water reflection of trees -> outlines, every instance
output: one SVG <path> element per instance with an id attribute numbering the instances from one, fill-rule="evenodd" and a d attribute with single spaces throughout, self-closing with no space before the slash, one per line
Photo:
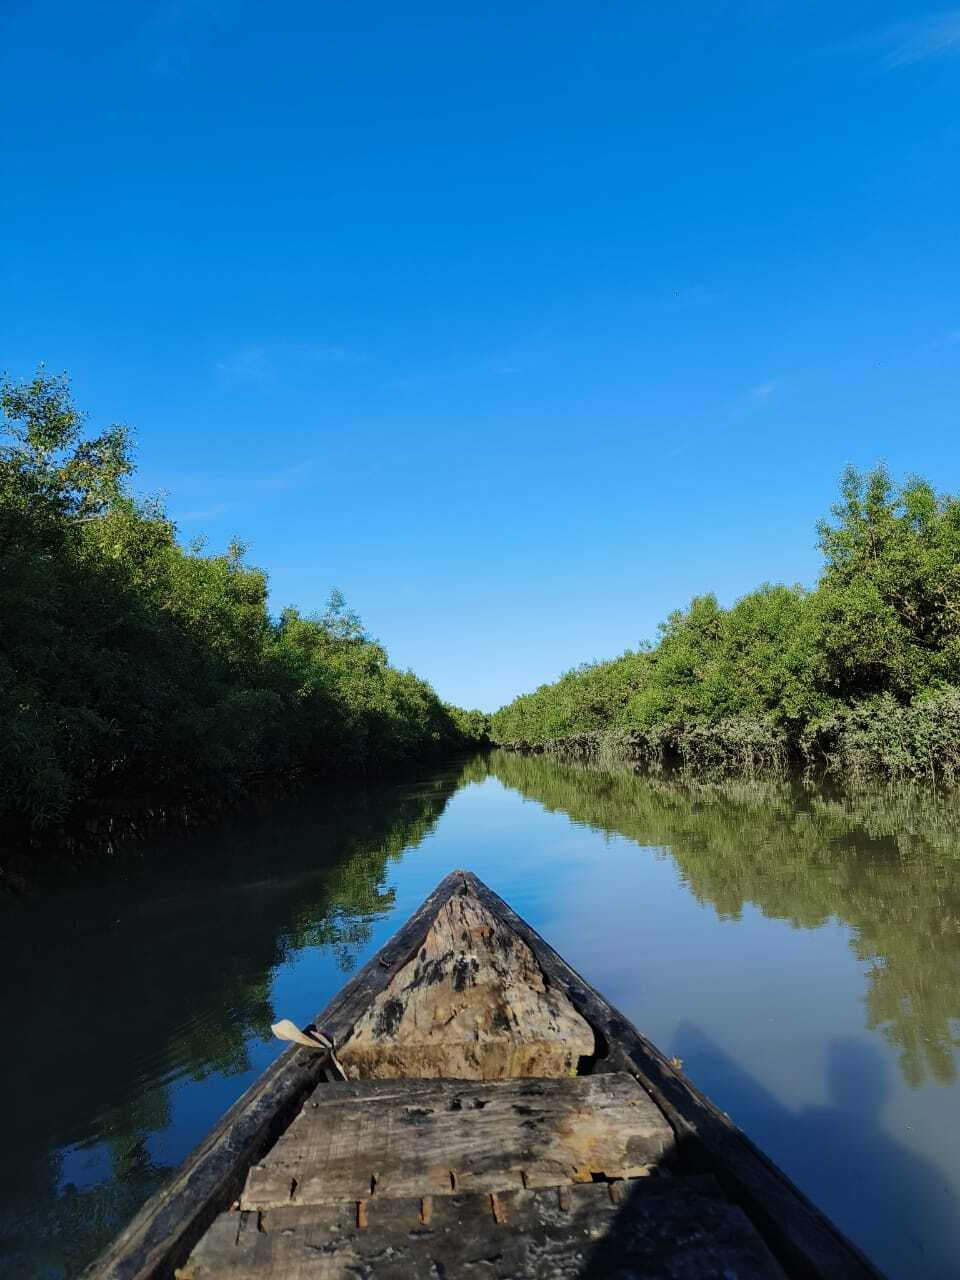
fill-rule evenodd
<path id="1" fill-rule="evenodd" d="M 504 784 L 545 805 L 604 832 L 620 834 L 646 845 L 666 846 L 692 893 L 726 918 L 736 918 L 749 902 L 768 915 L 810 929 L 834 917 L 852 929 L 854 953 L 868 966 L 867 1021 L 899 1049 L 902 1072 L 912 1086 L 929 1077 L 946 1084 L 954 1079 L 960 1035 L 960 811 L 953 799 L 929 791 L 902 789 L 832 795 L 793 783 L 752 781 L 711 784 L 638 776 L 627 767 L 618 772 L 499 752 L 490 757 L 490 769 Z"/>
<path id="2" fill-rule="evenodd" d="M 20 1049 L 5 1056 L 6 1140 L 0 1175 L 0 1249 L 19 1273 L 52 1278 L 74 1276 L 165 1179 L 189 1129 L 189 1147 L 247 1083 L 217 1086 L 217 1078 L 250 1071 L 250 1045 L 270 1034 L 272 972 L 302 947 L 322 947 L 333 953 L 341 970 L 352 968 L 376 921 L 393 907 L 393 891 L 385 886 L 387 865 L 429 834 L 459 782 L 458 770 L 423 780 L 320 789 L 207 834 L 157 843 L 124 861 L 122 875 L 85 872 L 80 888 L 66 894 L 5 905 L 0 926 L 0 959 L 5 977 L 0 1003 L 7 1043 Z M 176 1102 L 172 1087 L 179 1079 L 210 1080 L 214 1092 Z M 166 1132 L 176 1118 L 174 1141 Z"/>

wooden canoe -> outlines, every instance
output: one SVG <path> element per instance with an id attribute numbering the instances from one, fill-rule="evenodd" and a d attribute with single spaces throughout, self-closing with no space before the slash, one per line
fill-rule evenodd
<path id="1" fill-rule="evenodd" d="M 85 1275 L 90 1280 L 289 1280 L 548 1277 L 781 1278 L 876 1280 L 878 1270 L 726 1116 L 493 892 L 468 871 L 449 874 L 416 913 L 304 1031 L 329 1038 L 336 1050 L 291 1046 L 252 1086 Z"/>

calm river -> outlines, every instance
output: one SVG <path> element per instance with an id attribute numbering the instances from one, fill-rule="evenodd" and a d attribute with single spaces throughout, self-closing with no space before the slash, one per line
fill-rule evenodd
<path id="1" fill-rule="evenodd" d="M 398 781 L 314 790 L 195 836 L 157 839 L 110 870 L 84 871 L 65 890 L 1 904 L 4 1139 L 0 1152 L 0 1268 L 4 1275 L 58 1280 L 76 1275 L 279 1051 L 268 1025 L 282 1015 L 304 1024 L 453 867 L 474 869 L 701 1086 L 894 1278 L 960 1276 L 960 811 L 934 797 L 888 791 L 853 801 L 776 784 L 697 787 L 498 754 Z"/>

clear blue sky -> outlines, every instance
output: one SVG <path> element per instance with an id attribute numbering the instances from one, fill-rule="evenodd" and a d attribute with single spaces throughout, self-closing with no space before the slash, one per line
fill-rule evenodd
<path id="1" fill-rule="evenodd" d="M 164 493 L 185 540 L 204 532 L 215 549 L 239 532 L 270 576 L 273 607 L 319 608 L 335 583 L 401 666 L 410 666 L 459 703 L 490 708 L 584 660 L 611 656 L 653 634 L 665 613 L 706 588 L 728 601 L 766 579 L 813 582 L 818 566 L 814 529 L 847 462 L 923 473 L 942 489 L 960 490 L 960 11 L 881 3 L 449 3 L 258 3 L 239 0 L 3 0 L 0 17 L 3 105 L 0 365 L 13 375 L 65 368 L 95 423 L 123 420 L 137 428 L 140 490 Z"/>

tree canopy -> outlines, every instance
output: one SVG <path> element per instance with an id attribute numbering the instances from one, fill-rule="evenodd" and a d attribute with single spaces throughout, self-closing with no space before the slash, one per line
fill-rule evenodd
<path id="1" fill-rule="evenodd" d="M 332 592 L 325 612 L 310 618 L 286 608 L 276 620 L 269 612 L 267 574 L 248 563 L 246 548 L 236 540 L 222 553 L 206 554 L 200 544 L 185 549 L 160 504 L 136 499 L 127 486 L 134 471 L 130 432 L 119 425 L 91 435 L 71 400 L 67 380 L 41 371 L 27 383 L 6 383 L 0 390 L 0 661 L 0 823 L 35 833 L 85 808 L 109 808 L 138 796 L 153 803 L 235 790 L 264 774 L 383 767 L 428 754 L 461 749 L 483 730 L 483 721 L 443 704 L 425 681 L 393 667 L 338 591 Z"/>

